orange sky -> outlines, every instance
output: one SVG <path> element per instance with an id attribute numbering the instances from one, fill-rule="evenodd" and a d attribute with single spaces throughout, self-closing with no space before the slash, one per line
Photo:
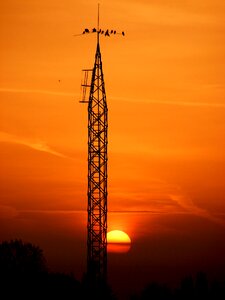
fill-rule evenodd
<path id="1" fill-rule="evenodd" d="M 208 238 L 206 245 L 214 243 L 211 239 L 218 235 L 218 242 L 224 250 L 225 218 L 225 67 L 225 22 L 225 4 L 223 0 L 204 0 L 112 1 L 101 1 L 101 28 L 113 28 L 126 33 L 125 39 L 118 35 L 101 39 L 101 47 L 109 114 L 109 229 L 125 230 L 131 237 L 133 243 L 143 240 L 147 245 L 157 236 L 166 242 L 170 236 L 178 239 L 184 235 L 204 236 Z M 50 261 L 60 263 L 59 256 L 65 250 L 72 261 L 71 249 L 82 257 L 85 265 L 85 256 L 81 252 L 85 249 L 87 164 L 87 106 L 80 104 L 82 69 L 93 67 L 96 42 L 94 35 L 74 37 L 73 34 L 81 33 L 85 27 L 92 28 L 96 26 L 97 1 L 47 0 L 7 0 L 0 3 L 0 48 L 1 56 L 0 91 L 0 158 L 1 162 L 0 209 L 0 240 L 19 237 L 35 242 L 45 249 Z M 50 233 L 53 239 L 50 246 L 47 238 Z M 82 241 L 82 251 L 76 243 Z M 73 264 L 68 259 L 66 268 Z M 58 246 L 59 241 L 68 247 Z M 60 254 L 55 254 L 56 246 Z M 219 237 L 224 238 L 221 245 Z M 207 251 L 210 257 L 211 247 Z"/>

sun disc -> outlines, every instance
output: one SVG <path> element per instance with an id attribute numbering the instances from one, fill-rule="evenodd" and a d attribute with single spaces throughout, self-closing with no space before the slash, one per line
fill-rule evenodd
<path id="1" fill-rule="evenodd" d="M 110 244 L 116 243 L 117 244 L 130 244 L 131 242 L 131 240 L 128 234 L 120 230 L 114 230 L 107 233 L 107 243 Z"/>

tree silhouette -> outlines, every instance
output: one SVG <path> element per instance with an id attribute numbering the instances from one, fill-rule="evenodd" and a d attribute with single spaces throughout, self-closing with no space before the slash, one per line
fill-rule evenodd
<path id="1" fill-rule="evenodd" d="M 107 282 L 102 282 L 101 286 L 99 286 L 99 289 L 96 289 L 90 288 L 88 278 L 86 272 L 83 276 L 82 282 L 83 292 L 84 299 L 101 300 L 115 300 L 117 299 L 116 296 L 110 286 Z"/>
<path id="2" fill-rule="evenodd" d="M 15 297 L 19 297 L 23 299 L 35 299 L 37 295 L 41 292 L 42 283 L 46 277 L 47 272 L 47 268 L 45 259 L 43 255 L 43 251 L 37 246 L 30 243 L 25 243 L 21 240 L 17 240 L 5 241 L 0 244 L 0 273 L 1 293 L 7 296 L 6 299 L 10 299 Z"/>
<path id="3" fill-rule="evenodd" d="M 0 244 L 0 271 L 1 275 L 6 275 L 10 276 L 14 275 L 19 276 L 29 276 L 38 274 L 47 271 L 46 261 L 44 257 L 43 252 L 39 247 L 34 245 L 30 243 L 25 243 L 20 240 L 13 240 L 9 242 L 5 241 Z"/>
<path id="4" fill-rule="evenodd" d="M 198 272 L 200 273 L 197 273 L 195 287 L 195 295 L 196 299 L 209 299 L 209 291 L 208 280 L 206 274 L 202 272 Z"/>
<path id="5" fill-rule="evenodd" d="M 44 257 L 43 252 L 39 247 L 29 243 L 25 243 L 20 240 L 11 240 L 10 242 L 5 241 L 0 244 L 0 296 L 4 294 L 4 299 L 20 299 L 24 300 L 49 299 L 62 299 L 69 300 L 82 299 L 81 286 L 79 282 L 71 275 L 48 272 L 46 261 Z"/>
<path id="6" fill-rule="evenodd" d="M 194 282 L 192 276 L 186 276 L 181 280 L 180 287 L 176 290 L 175 291 L 175 295 L 176 299 L 190 300 L 194 299 L 194 292 L 195 294 L 194 286 Z"/>
<path id="7" fill-rule="evenodd" d="M 172 300 L 170 299 L 177 300 L 202 300 L 200 299 L 209 300 L 221 300 L 225 299 L 225 281 L 221 281 L 215 280 L 210 283 L 207 278 L 207 275 L 203 272 L 198 272 L 194 280 L 191 276 L 187 276 L 182 279 L 179 286 L 174 289 L 170 289 L 166 286 L 158 283 L 152 283 L 148 284 L 144 290 L 142 291 L 141 295 L 134 295 L 129 299 L 136 300 L 140 299 L 143 300 Z"/>
<path id="8" fill-rule="evenodd" d="M 116 297 L 111 289 L 107 284 L 101 288 L 101 290 L 95 294 L 88 287 L 86 275 L 83 279 L 81 284 L 70 274 L 48 272 L 47 264 L 42 250 L 37 246 L 30 243 L 25 243 L 21 240 L 15 240 L 0 242 L 0 299 L 20 299 L 24 300 L 55 299 L 70 300 L 83 299 L 114 300 Z M 209 300 L 220 300 L 225 299 L 225 280 L 216 280 L 209 282 L 205 273 L 199 272 L 194 279 L 190 276 L 184 277 L 177 288 L 171 289 L 165 285 L 153 282 L 147 285 L 140 295 L 134 295 L 129 299 L 138 300 L 136 299 L 147 300 L 196 300 L 200 299 Z"/>
<path id="9" fill-rule="evenodd" d="M 172 299 L 172 295 L 170 290 L 167 286 L 158 284 L 158 283 L 153 282 L 146 287 L 142 293 L 141 298 L 143 300 L 151 299 L 158 300 L 168 300 Z"/>

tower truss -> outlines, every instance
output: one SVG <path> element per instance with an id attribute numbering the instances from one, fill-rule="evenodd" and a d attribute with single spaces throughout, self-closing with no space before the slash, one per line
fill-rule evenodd
<path id="1" fill-rule="evenodd" d="M 91 291 L 95 290 L 97 294 L 101 293 L 106 285 L 107 277 L 107 198 L 108 194 L 107 189 L 107 167 L 108 157 L 107 153 L 108 137 L 108 113 L 101 55 L 99 37 L 101 35 L 108 37 L 113 36 L 118 34 L 125 35 L 124 30 L 120 33 L 112 29 L 103 30 L 99 29 L 99 4 L 98 6 L 98 19 L 97 28 L 90 30 L 86 28 L 81 35 L 94 33 L 97 34 L 97 45 L 94 65 L 93 69 L 85 69 L 84 72 L 83 92 L 82 103 L 88 103 L 88 194 L 88 206 L 87 243 L 87 278 L 89 287 Z M 90 89 L 89 98 L 86 100 L 87 90 Z M 89 84 L 89 74 L 91 74 L 91 81 Z"/>
<path id="2" fill-rule="evenodd" d="M 108 134 L 108 113 L 102 64 L 99 40 L 98 37 L 94 67 L 91 71 L 92 73 L 91 84 L 88 84 L 88 74 L 91 70 L 85 70 L 83 97 L 82 102 L 88 103 L 88 194 L 88 220 L 87 229 L 88 233 L 87 244 L 87 275 L 89 284 L 94 288 L 98 288 L 102 284 L 106 283 L 107 271 L 107 186 L 107 164 L 108 158 L 107 154 Z M 86 87 L 90 88 L 89 100 L 85 101 Z"/>

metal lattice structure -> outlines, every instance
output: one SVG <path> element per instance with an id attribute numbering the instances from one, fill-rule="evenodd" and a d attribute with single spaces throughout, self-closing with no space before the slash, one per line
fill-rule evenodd
<path id="1" fill-rule="evenodd" d="M 80 102 L 88 104 L 88 198 L 87 251 L 87 278 L 89 287 L 91 291 L 101 292 L 106 284 L 107 274 L 107 198 L 108 194 L 107 189 L 107 164 L 108 158 L 107 154 L 108 134 L 108 113 L 102 64 L 100 48 L 99 36 L 103 35 L 107 37 L 118 34 L 125 35 L 123 31 L 121 33 L 114 30 L 103 30 L 99 29 L 99 4 L 98 7 L 98 26 L 90 31 L 87 27 L 81 35 L 93 33 L 97 34 L 97 45 L 95 57 L 94 69 L 84 69 L 83 96 Z M 86 99 L 87 89 L 90 89 L 89 100 Z M 88 75 L 91 73 L 91 82 L 89 83 Z"/>
<path id="2" fill-rule="evenodd" d="M 83 70 L 85 71 L 83 97 L 82 102 L 88 103 L 88 222 L 87 229 L 88 233 L 87 244 L 87 274 L 89 283 L 93 288 L 97 288 L 106 282 L 107 270 L 107 163 L 108 159 L 107 155 L 108 133 L 108 113 L 103 73 L 99 39 L 98 37 L 95 57 L 95 61 L 93 70 Z M 89 101 L 85 101 L 86 87 L 90 88 Z M 92 71 L 92 75 L 91 84 L 88 84 L 88 73 Z"/>

